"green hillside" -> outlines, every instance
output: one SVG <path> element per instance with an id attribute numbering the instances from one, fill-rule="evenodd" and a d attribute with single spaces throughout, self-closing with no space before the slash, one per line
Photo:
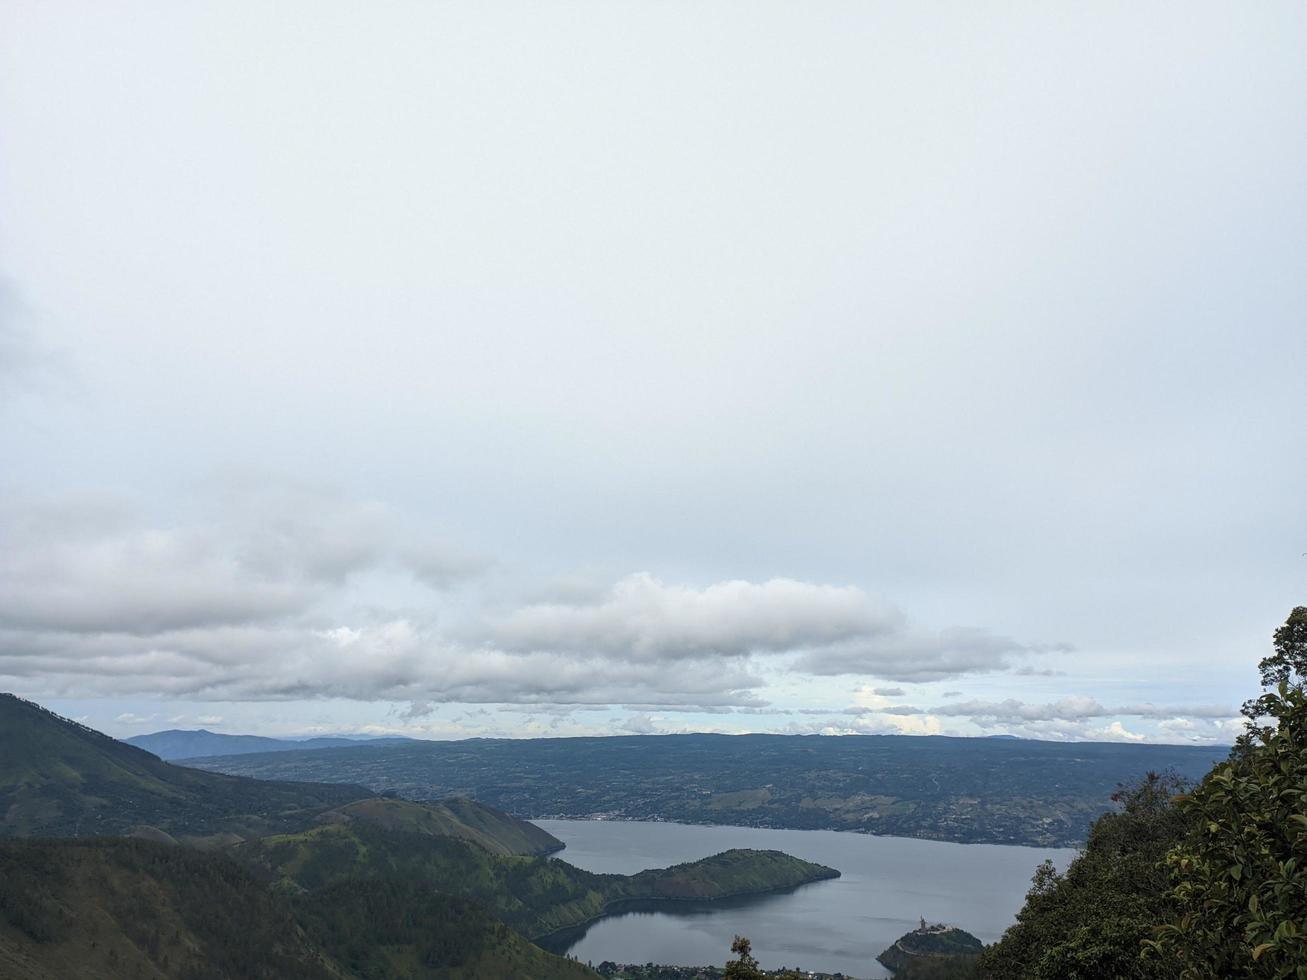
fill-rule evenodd
<path id="1" fill-rule="evenodd" d="M 602 915 L 605 901 L 601 878 L 552 859 L 496 855 L 466 840 L 383 828 L 358 821 L 325 825 L 306 832 L 271 836 L 243 843 L 232 850 L 232 855 L 291 893 L 311 891 L 352 879 L 412 879 L 426 882 L 446 892 L 480 902 L 510 926 L 530 939 Z"/>
<path id="2" fill-rule="evenodd" d="M 0 841 L 0 977 L 4 980 L 120 980 L 125 977 L 219 980 L 237 976 L 251 980 L 331 980 L 340 976 L 311 946 L 286 906 L 242 869 L 220 856 L 168 845 L 117 839 L 50 841 Z"/>
<path id="3" fill-rule="evenodd" d="M 703 901 L 787 889 L 815 881 L 839 877 L 839 872 L 824 866 L 801 860 L 776 850 L 732 849 L 700 860 L 663 869 L 646 870 L 631 876 L 604 876 L 623 880 L 612 883 L 612 895 L 635 900 L 664 900 Z"/>
<path id="4" fill-rule="evenodd" d="M 470 800 L 457 798 L 439 802 L 423 804 L 392 798 L 375 798 L 356 801 L 322 814 L 318 819 L 323 822 L 363 822 L 385 829 L 431 836 L 455 837 L 477 844 L 493 854 L 543 855 L 562 849 L 562 842 L 541 828 Z"/>
<path id="5" fill-rule="evenodd" d="M 424 980 L 430 978 L 573 980 L 593 974 L 526 941 L 585 924 L 629 902 L 702 901 L 789 888 L 839 874 L 775 851 L 732 850 L 699 861 L 629 876 L 592 874 L 545 855 L 562 847 L 555 837 L 532 825 L 465 798 L 426 804 L 370 795 L 355 786 L 265 782 L 178 767 L 11 696 L 0 697 L 0 831 L 14 836 L 0 839 L 0 980 L 220 979 L 233 976 L 255 980 Z M 73 839 L 16 839 L 36 834 L 79 835 Z"/>
<path id="6" fill-rule="evenodd" d="M 303 825 L 316 812 L 374 794 L 358 786 L 279 782 L 227 776 L 170 765 L 151 754 L 63 718 L 7 693 L 0 698 L 0 834 L 61 836 L 121 833 L 142 824 L 173 834 L 199 836 L 225 831 L 243 835 Z"/>
<path id="7" fill-rule="evenodd" d="M 440 893 L 424 883 L 408 880 L 347 881 L 325 888 L 296 902 L 296 913 L 308 932 L 352 976 L 390 980 L 507 980 L 511 978 L 550 980 L 592 980 L 597 975 L 579 963 L 548 953 L 519 936 L 472 901 Z"/>
<path id="8" fill-rule="evenodd" d="M 368 789 L 350 785 L 279 782 L 222 775 L 166 763 L 151 754 L 63 718 L 16 697 L 0 694 L 0 742 L 6 750 L 0 757 L 0 834 L 19 836 L 79 836 L 121 834 L 155 840 L 212 837 L 211 845 L 274 832 L 304 829 L 316 824 L 362 822 L 382 828 L 468 840 L 495 854 L 545 854 L 562 848 L 562 843 L 542 829 L 470 800 L 457 799 L 427 804 L 374 796 Z"/>
<path id="9" fill-rule="evenodd" d="M 596 975 L 579 964 L 544 952 L 514 933 L 479 906 L 411 880 L 346 882 L 294 901 L 275 892 L 225 856 L 173 846 L 104 838 L 93 840 L 0 841 L 0 980 L 295 980 L 584 980 Z"/>
<path id="10" fill-rule="evenodd" d="M 773 851 L 733 850 L 696 862 L 630 876 L 590 873 L 553 858 L 498 855 L 465 840 L 403 831 L 357 821 L 324 825 L 305 832 L 272 836 L 240 844 L 231 853 L 292 892 L 313 891 L 342 881 L 363 878 L 395 879 L 409 877 L 432 884 L 446 892 L 478 901 L 523 935 L 536 938 L 593 920 L 618 903 L 632 901 L 697 901 L 785 889 L 839 875 L 837 871 Z"/>

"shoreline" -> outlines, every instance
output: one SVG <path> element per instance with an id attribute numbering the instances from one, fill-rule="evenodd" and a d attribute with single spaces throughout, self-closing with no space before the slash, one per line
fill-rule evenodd
<path id="1" fill-rule="evenodd" d="M 616 816 L 575 816 L 552 814 L 519 818 L 538 825 L 539 821 L 606 823 L 664 824 L 680 826 L 793 832 L 798 833 L 829 833 L 898 840 L 916 841 L 963 846 L 989 846 L 1026 848 L 1032 850 L 1062 850 L 1081 851 L 1086 842 L 1038 844 L 985 840 L 965 841 L 947 838 L 896 834 L 882 834 L 864 830 L 827 828 L 767 826 L 750 824 L 720 823 L 668 819 Z"/>
<path id="2" fill-rule="evenodd" d="M 841 875 L 838 870 L 832 869 L 836 874 L 824 876 L 789 886 L 738 891 L 710 898 L 677 898 L 661 896 L 616 899 L 606 904 L 598 914 L 573 925 L 535 936 L 527 936 L 528 940 L 538 945 L 553 938 L 576 932 L 580 933 L 572 942 L 579 941 L 590 926 L 607 918 L 628 913 L 648 910 L 653 911 L 662 906 L 676 906 L 710 908 L 735 900 L 770 895 L 790 894 L 819 883 L 838 879 Z M 653 906 L 647 910 L 641 906 Z"/>

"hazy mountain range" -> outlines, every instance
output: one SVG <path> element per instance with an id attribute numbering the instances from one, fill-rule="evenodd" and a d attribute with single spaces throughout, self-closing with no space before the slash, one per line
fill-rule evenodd
<path id="1" fill-rule="evenodd" d="M 365 744 L 387 744 L 408 742 L 414 739 L 396 736 L 325 736 L 296 739 L 248 735 L 215 733 L 204 729 L 194 730 L 173 729 L 125 738 L 126 743 L 146 750 L 165 760 L 172 760 L 211 756 L 223 756 L 309 749 L 344 748 Z"/>

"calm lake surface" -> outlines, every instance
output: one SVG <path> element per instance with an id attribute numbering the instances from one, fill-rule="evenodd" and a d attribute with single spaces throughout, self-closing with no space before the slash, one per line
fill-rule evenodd
<path id="1" fill-rule="evenodd" d="M 836 832 L 697 826 L 650 822 L 539 820 L 534 822 L 567 844 L 557 857 L 589 871 L 627 873 L 694 860 L 734 847 L 774 849 L 841 870 L 842 878 L 808 885 L 790 893 L 752 897 L 721 905 L 625 912 L 599 921 L 575 933 L 551 938 L 546 947 L 597 964 L 604 961 L 693 965 L 724 964 L 734 935 L 748 935 L 764 968 L 787 966 L 873 979 L 893 976 L 875 961 L 875 956 L 916 925 L 919 917 L 960 926 L 987 942 L 995 940 L 1015 920 L 1036 865 L 1048 857 L 1062 870 L 1077 853 L 1073 850 L 940 842 Z"/>

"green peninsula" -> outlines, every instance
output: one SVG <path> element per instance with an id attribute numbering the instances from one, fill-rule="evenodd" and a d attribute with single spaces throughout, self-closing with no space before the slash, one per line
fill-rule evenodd
<path id="1" fill-rule="evenodd" d="M 978 938 L 957 927 L 939 924 L 929 924 L 922 918 L 919 928 L 906 934 L 877 956 L 877 960 L 886 967 L 897 972 L 908 970 L 917 965 L 937 961 L 971 959 L 979 955 L 985 946 Z"/>
<path id="2" fill-rule="evenodd" d="M 304 832 L 266 837 L 234 846 L 232 855 L 289 894 L 298 894 L 349 881 L 403 877 L 431 884 L 445 893 L 476 901 L 524 936 L 533 939 L 591 922 L 623 903 L 651 901 L 707 901 L 787 889 L 840 875 L 838 871 L 775 851 L 734 849 L 695 862 L 628 875 L 598 874 L 579 869 L 561 860 L 526 854 L 496 854 L 471 841 L 451 836 L 391 829 L 361 820 L 328 823 Z"/>

